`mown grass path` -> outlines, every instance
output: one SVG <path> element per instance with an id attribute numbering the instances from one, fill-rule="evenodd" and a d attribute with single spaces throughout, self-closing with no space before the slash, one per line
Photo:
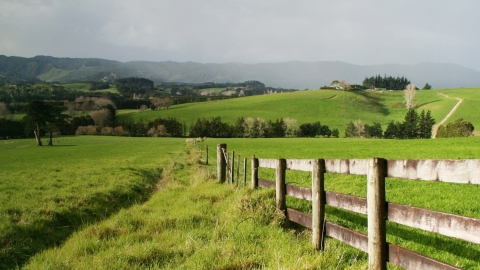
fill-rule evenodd
<path id="1" fill-rule="evenodd" d="M 456 111 L 463 101 L 464 100 L 460 98 L 456 98 L 458 101 L 448 114 L 437 124 L 435 124 L 432 128 L 432 138 L 436 138 L 439 126 L 445 123 Z M 450 97 L 442 93 L 438 93 L 438 94 L 447 98 L 451 98 Z"/>

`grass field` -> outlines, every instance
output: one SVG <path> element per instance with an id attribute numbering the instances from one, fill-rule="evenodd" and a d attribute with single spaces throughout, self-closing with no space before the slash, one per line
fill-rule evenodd
<path id="1" fill-rule="evenodd" d="M 35 147 L 33 140 L 14 140 L 0 141 L 0 235 L 0 269 L 7 269 L 16 264 L 22 265 L 29 257 L 42 249 L 54 246 L 65 240 L 72 232 L 109 216 L 120 209 L 146 200 L 158 181 L 159 169 L 167 157 L 172 158 L 183 149 L 177 145 L 184 140 L 176 139 L 164 140 L 159 145 L 157 140 L 145 138 L 136 139 L 103 137 L 71 137 L 55 139 L 53 147 Z"/>
<path id="2" fill-rule="evenodd" d="M 73 83 L 61 84 L 65 89 L 69 90 L 73 90 L 86 92 L 90 92 L 89 88 L 90 90 L 91 85 L 90 83 L 82 82 L 76 82 L 78 83 Z M 118 91 L 114 85 L 112 84 L 110 84 L 110 88 L 109 89 L 101 90 L 96 90 L 92 92 L 105 92 L 118 93 Z"/>
<path id="3" fill-rule="evenodd" d="M 327 239 L 325 253 L 317 253 L 310 248 L 310 232 L 281 227 L 282 218 L 275 214 L 274 193 L 270 190 L 237 190 L 232 186 L 215 184 L 214 177 L 215 165 L 206 166 L 198 164 L 198 154 L 184 145 L 185 139 L 100 137 L 57 137 L 57 147 L 33 147 L 33 140 L 0 141 L 0 193 L 1 233 L 0 268 L 11 268 L 16 265 L 31 269 L 100 269 L 199 268 L 203 269 L 276 268 L 366 269 L 367 255 L 332 239 Z M 449 159 L 480 158 L 480 138 L 417 140 L 313 139 L 296 138 L 280 139 L 209 139 L 200 145 L 202 150 L 207 145 L 214 150 L 217 143 L 226 143 L 229 151 L 233 150 L 242 157 L 279 158 L 363 158 L 372 157 L 422 159 Z M 452 213 L 480 218 L 480 203 L 478 199 L 479 186 L 393 179 L 387 179 L 387 200 Z M 446 262 L 470 269 L 479 269 L 480 247 L 463 242 L 388 223 L 388 241 Z M 365 178 L 327 174 L 326 189 L 365 197 Z M 364 233 L 366 221 L 364 216 L 327 208 L 327 219 Z M 288 172 L 287 181 L 307 186 L 310 180 L 309 174 Z M 296 208 L 308 211 L 309 205 L 292 199 L 287 202 Z M 261 176 L 273 180 L 272 170 L 260 170 Z"/>
<path id="4" fill-rule="evenodd" d="M 166 110 L 124 114 L 119 116 L 118 120 L 128 119 L 136 121 L 142 120 L 152 120 L 159 117 L 173 117 L 180 121 L 190 124 L 199 117 L 209 119 L 219 116 L 225 121 L 232 124 L 240 117 L 259 117 L 273 121 L 277 119 L 290 117 L 297 119 L 299 124 L 318 121 L 329 126 L 331 129 L 338 128 L 342 135 L 347 123 L 360 119 L 364 123 L 371 124 L 375 122 L 381 123 L 384 129 L 391 120 L 402 121 L 406 112 L 404 104 L 404 91 L 372 91 L 348 92 L 333 90 L 313 90 L 247 97 L 227 100 L 198 103 L 192 103 L 173 106 Z M 417 111 L 426 110 L 431 110 L 434 117 L 438 123 L 444 118 L 457 102 L 454 93 L 465 97 L 466 106 L 462 105 L 451 121 L 461 117 L 480 124 L 480 115 L 476 114 L 480 105 L 476 100 L 480 98 L 480 92 L 476 89 L 452 89 L 444 90 L 418 91 L 416 97 Z M 448 94 L 451 98 L 447 98 L 438 93 Z"/>

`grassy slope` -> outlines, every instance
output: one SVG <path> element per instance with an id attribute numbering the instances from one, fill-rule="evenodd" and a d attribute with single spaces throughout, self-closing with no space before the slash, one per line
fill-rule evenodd
<path id="1" fill-rule="evenodd" d="M 79 91 L 90 92 L 90 83 L 78 82 L 77 83 L 73 83 L 61 84 L 65 89 L 70 90 L 75 90 Z M 105 92 L 118 93 L 118 91 L 114 85 L 112 84 L 110 84 L 110 88 L 109 89 L 101 90 L 96 90 L 93 92 Z"/>
<path id="2" fill-rule="evenodd" d="M 474 127 L 480 127 L 480 116 L 478 107 L 480 103 L 480 95 L 478 89 L 461 89 L 460 91 L 450 89 L 440 90 L 438 91 L 447 95 L 452 98 L 460 98 L 464 99 L 463 103 L 460 106 L 447 122 L 452 122 L 459 118 L 463 118 L 467 120 L 471 121 Z"/>
<path id="3" fill-rule="evenodd" d="M 392 120 L 401 121 L 406 113 L 403 103 L 404 97 L 403 91 L 388 91 L 378 92 L 364 91 L 359 93 L 328 90 L 314 90 L 289 93 L 256 96 L 220 101 L 184 104 L 172 107 L 168 110 L 154 111 L 147 111 L 139 113 L 131 113 L 120 116 L 118 120 L 129 119 L 137 121 L 141 119 L 150 120 L 160 117 L 173 117 L 180 121 L 190 124 L 200 116 L 208 119 L 219 116 L 225 121 L 233 124 L 238 117 L 259 117 L 271 120 L 288 117 L 297 119 L 299 123 L 319 121 L 323 124 L 327 124 L 331 129 L 337 128 L 343 133 L 345 126 L 348 122 L 360 119 L 365 123 L 379 122 L 385 127 Z M 456 103 L 456 99 L 449 99 L 439 95 L 437 91 L 419 91 L 416 96 L 417 110 L 431 110 L 434 118 L 439 122 Z M 467 115 L 473 117 L 472 121 L 480 121 L 480 116 L 475 116 L 473 114 Z M 472 91 L 471 97 L 480 96 Z M 476 105 L 467 111 L 471 111 L 479 107 Z M 450 90 L 462 92 L 462 90 Z"/>
<path id="4" fill-rule="evenodd" d="M 55 139 L 55 147 L 35 147 L 33 139 L 0 141 L 0 217 L 0 268 L 7 269 L 17 264 L 21 265 L 33 254 L 44 248 L 55 245 L 63 241 L 74 231 L 88 224 L 105 218 L 122 208 L 147 199 L 158 180 L 158 169 L 166 157 L 166 153 L 174 153 L 179 151 L 178 146 L 183 140 L 179 139 L 165 139 L 159 145 L 158 140 L 146 138 L 75 137 Z M 152 151 L 155 147 L 159 151 Z"/>
<path id="5" fill-rule="evenodd" d="M 236 191 L 231 187 L 204 180 L 213 178 L 210 172 L 215 172 L 215 164 L 198 169 L 193 158 L 180 158 L 173 149 L 181 150 L 185 147 L 175 139 L 176 147 L 159 154 L 168 157 L 171 150 L 176 157 L 163 164 L 164 172 L 159 189 L 148 202 L 122 211 L 110 218 L 76 233 L 63 245 L 36 255 L 27 267 L 31 269 L 45 268 L 54 269 L 91 269 L 198 268 L 202 269 L 277 268 L 366 269 L 367 255 L 328 237 L 326 251 L 320 254 L 310 248 L 310 232 L 300 230 L 295 232 L 278 226 L 281 220 L 274 212 L 274 192 L 266 190 L 252 192 L 247 190 Z M 480 138 L 418 140 L 306 139 L 293 138 L 289 139 L 210 139 L 201 146 L 209 145 L 211 149 L 218 143 L 227 143 L 229 150 L 234 150 L 243 157 L 257 156 L 267 158 L 285 157 L 290 158 L 365 158 L 375 156 L 390 158 L 430 158 L 443 159 L 466 158 L 480 158 Z M 480 205 L 477 186 L 394 179 L 387 179 L 387 199 L 390 201 L 480 218 Z M 388 241 L 461 267 L 476 269 L 480 255 L 480 247 L 451 239 L 389 223 L 388 228 Z M 326 189 L 365 197 L 365 178 L 328 174 L 326 178 Z M 366 220 L 364 216 L 327 208 L 327 220 L 366 233 Z M 287 172 L 287 181 L 307 186 L 311 176 L 306 173 Z M 165 139 L 149 140 L 132 138 L 134 145 L 145 144 L 154 149 L 161 148 Z M 308 211 L 310 204 L 289 200 L 288 205 Z M 261 177 L 273 180 L 273 172 L 269 170 L 260 170 Z M 145 150 L 146 159 L 138 157 L 139 161 L 155 160 L 150 151 Z M 126 145 L 118 154 L 129 149 Z M 116 163 L 111 162 L 111 168 L 116 168 Z M 130 155 L 123 152 L 124 159 Z"/>

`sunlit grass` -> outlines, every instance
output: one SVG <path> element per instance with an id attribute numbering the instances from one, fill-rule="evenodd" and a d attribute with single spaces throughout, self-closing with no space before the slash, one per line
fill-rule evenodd
<path id="1" fill-rule="evenodd" d="M 173 106 L 166 110 L 124 114 L 119 116 L 120 121 L 127 119 L 136 121 L 143 120 L 152 120 L 159 117 L 173 117 L 180 121 L 189 124 L 193 123 L 198 117 L 209 119 L 216 117 L 221 117 L 223 121 L 233 124 L 238 117 L 258 117 L 274 121 L 281 118 L 296 118 L 299 124 L 318 121 L 329 126 L 331 129 L 336 128 L 340 130 L 342 137 L 346 125 L 351 121 L 360 120 L 364 123 L 369 124 L 376 122 L 381 123 L 384 129 L 390 121 L 403 121 L 406 112 L 403 91 L 371 91 L 349 92 L 334 90 L 311 90 L 288 93 L 282 93 L 238 98 L 226 100 L 184 104 Z M 471 113 L 479 110 L 480 103 L 474 101 L 480 98 L 480 92 L 476 89 L 449 89 L 448 91 L 440 90 L 430 90 L 418 91 L 415 97 L 416 111 L 430 110 L 437 123 L 441 121 L 458 101 L 453 97 L 462 96 L 467 100 L 472 100 L 468 106 L 462 106 L 455 118 L 462 117 L 480 125 L 480 117 Z M 450 98 L 438 94 L 443 93 L 449 94 Z"/>

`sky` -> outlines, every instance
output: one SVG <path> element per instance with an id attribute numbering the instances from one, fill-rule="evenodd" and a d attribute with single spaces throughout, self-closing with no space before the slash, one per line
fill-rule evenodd
<path id="1" fill-rule="evenodd" d="M 0 0 L 0 55 L 30 57 L 37 55 L 79 58 L 99 58 L 122 61 L 166 61 L 212 63 L 272 63 L 292 61 L 340 61 L 361 65 L 386 64 L 415 64 L 425 62 L 457 64 L 480 71 L 480 36 L 478 28 L 480 24 L 480 0 L 470 0 L 296 0 L 128 0 Z"/>

